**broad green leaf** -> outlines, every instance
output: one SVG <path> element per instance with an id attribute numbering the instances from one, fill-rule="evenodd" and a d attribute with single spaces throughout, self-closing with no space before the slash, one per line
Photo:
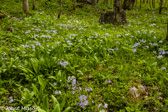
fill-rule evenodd
<path id="1" fill-rule="evenodd" d="M 48 111 L 49 110 L 48 97 L 46 95 L 44 98 L 43 106 L 44 110 Z"/>
<path id="2" fill-rule="evenodd" d="M 70 112 L 68 111 L 72 108 L 70 107 L 68 107 L 62 112 Z"/>
<path id="3" fill-rule="evenodd" d="M 39 97 L 38 96 L 38 91 L 37 87 L 33 84 L 32 83 L 33 92 L 34 90 L 35 96 Z"/>

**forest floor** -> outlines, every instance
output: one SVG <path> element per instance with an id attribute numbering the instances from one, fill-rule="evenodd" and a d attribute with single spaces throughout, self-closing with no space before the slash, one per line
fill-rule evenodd
<path id="1" fill-rule="evenodd" d="M 117 26 L 109 24 L 99 24 L 99 18 L 102 11 L 102 7 L 93 8 L 90 6 L 69 11 L 70 7 L 68 3 L 63 5 L 64 9 L 60 19 L 56 20 L 59 6 L 49 2 L 39 3 L 38 7 L 35 11 L 31 11 L 31 16 L 23 15 L 21 3 L 12 2 L 14 8 L 8 7 L 10 4 L 0 3 L 0 10 L 11 16 L 0 20 L 0 106 L 0 110 L 5 111 L 22 111 L 57 112 L 65 110 L 65 112 L 69 110 L 73 112 L 81 111 L 92 112 L 110 112 L 115 111 L 126 112 L 137 111 L 164 112 L 168 111 L 168 42 L 165 41 L 166 35 L 166 25 L 168 14 L 168 10 L 163 10 L 162 14 L 158 15 L 158 10 L 152 9 L 137 9 L 130 11 L 126 11 L 128 24 Z M 13 32 L 9 32 L 11 26 L 14 30 Z"/>

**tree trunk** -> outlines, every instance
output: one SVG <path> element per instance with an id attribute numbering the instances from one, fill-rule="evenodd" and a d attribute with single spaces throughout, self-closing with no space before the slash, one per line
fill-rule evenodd
<path id="1" fill-rule="evenodd" d="M 152 0 L 152 7 L 155 8 L 155 0 Z"/>
<path id="2" fill-rule="evenodd" d="M 141 4 L 142 0 L 140 0 L 140 10 L 141 8 Z"/>
<path id="3" fill-rule="evenodd" d="M 98 2 L 98 0 L 92 0 L 92 6 L 95 6 Z M 107 1 L 108 1 L 109 0 L 107 0 Z M 104 3 L 103 2 L 103 4 L 104 4 Z"/>
<path id="4" fill-rule="evenodd" d="M 28 0 L 23 0 L 23 10 L 25 14 L 30 14 L 29 11 L 29 9 Z"/>
<path id="5" fill-rule="evenodd" d="M 164 0 L 160 0 L 160 3 L 159 14 L 161 14 L 163 1 Z"/>
<path id="6" fill-rule="evenodd" d="M 33 5 L 32 10 L 35 10 L 35 0 L 33 0 Z"/>
<path id="7" fill-rule="evenodd" d="M 76 2 L 78 1 L 74 0 L 73 10 L 77 9 L 76 8 Z"/>
<path id="8" fill-rule="evenodd" d="M 124 10 L 132 10 L 134 6 L 135 0 L 124 0 L 123 7 Z"/>
<path id="9" fill-rule="evenodd" d="M 168 19 L 167 22 L 167 30 L 166 41 L 168 41 Z"/>
<path id="10" fill-rule="evenodd" d="M 108 4 L 108 0 L 104 0 L 103 2 L 104 6 L 106 4 Z"/>
<path id="11" fill-rule="evenodd" d="M 126 13 L 122 10 L 121 5 L 121 0 L 114 0 L 114 11 L 108 11 L 101 14 L 99 21 L 101 23 L 109 23 L 112 24 L 110 23 L 115 24 L 126 24 L 127 22 L 126 17 Z"/>
<path id="12" fill-rule="evenodd" d="M 61 15 L 62 11 L 62 0 L 60 0 L 60 10 L 58 16 L 57 20 L 58 19 L 59 19 Z"/>

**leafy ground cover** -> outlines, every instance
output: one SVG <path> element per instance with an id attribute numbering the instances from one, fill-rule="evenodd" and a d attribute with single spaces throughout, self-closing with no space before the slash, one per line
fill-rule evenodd
<path id="1" fill-rule="evenodd" d="M 70 7 L 65 4 L 65 11 L 62 16 L 60 20 L 56 20 L 56 14 L 49 11 L 56 10 L 48 1 L 48 5 L 40 9 L 33 12 L 31 16 L 27 16 L 19 13 L 18 9 L 20 9 L 18 3 L 15 3 L 18 8 L 10 9 L 6 5 L 2 4 L 1 11 L 6 9 L 6 13 L 16 14 L 16 17 L 6 18 L 0 21 L 0 52 L 1 56 L 0 61 L 0 109 L 3 111 L 23 111 L 56 112 L 67 111 L 69 110 L 73 112 L 80 111 L 92 111 L 105 112 L 118 111 L 122 112 L 129 111 L 168 111 L 168 77 L 167 70 L 168 66 L 167 61 L 168 51 L 167 42 L 165 41 L 166 29 L 166 22 L 168 11 L 164 10 L 163 11 L 162 15 L 158 15 L 158 10 L 136 9 L 132 11 L 126 11 L 127 15 L 128 24 L 126 25 L 115 26 L 110 24 L 102 25 L 97 22 L 100 15 L 101 9 L 100 7 L 94 9 L 90 6 L 83 9 L 78 8 L 74 11 L 68 12 L 66 9 Z M 10 27 L 14 27 L 14 32 L 5 32 Z"/>

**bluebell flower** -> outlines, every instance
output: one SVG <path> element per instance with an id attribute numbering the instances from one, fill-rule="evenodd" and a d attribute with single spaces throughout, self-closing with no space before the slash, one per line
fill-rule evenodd
<path id="1" fill-rule="evenodd" d="M 145 40 L 144 41 L 143 39 L 139 41 L 145 43 L 147 41 Z"/>
<path id="2" fill-rule="evenodd" d="M 138 50 L 135 49 L 133 49 L 133 53 L 134 53 Z"/>
<path id="3" fill-rule="evenodd" d="M 68 64 L 68 62 L 60 62 L 61 66 L 66 67 Z"/>
<path id="4" fill-rule="evenodd" d="M 156 53 L 156 51 L 153 51 L 153 53 Z"/>
<path id="5" fill-rule="evenodd" d="M 162 58 L 164 56 L 160 55 L 156 58 Z"/>
<path id="6" fill-rule="evenodd" d="M 166 67 L 161 67 L 162 70 L 166 70 Z"/>
<path id="7" fill-rule="evenodd" d="M 158 44 L 157 43 L 153 43 L 153 46 L 158 46 Z"/>
<path id="8" fill-rule="evenodd" d="M 82 94 L 79 98 L 82 103 L 84 101 L 87 100 L 87 96 L 83 95 Z"/>
<path id="9" fill-rule="evenodd" d="M 106 102 L 104 105 L 104 108 L 108 108 L 108 104 Z"/>
<path id="10" fill-rule="evenodd" d="M 88 101 L 86 99 L 85 101 L 80 103 L 80 106 L 83 108 L 88 105 Z"/>
<path id="11" fill-rule="evenodd" d="M 135 43 L 133 47 L 136 47 L 140 45 L 140 43 Z"/>

